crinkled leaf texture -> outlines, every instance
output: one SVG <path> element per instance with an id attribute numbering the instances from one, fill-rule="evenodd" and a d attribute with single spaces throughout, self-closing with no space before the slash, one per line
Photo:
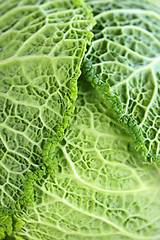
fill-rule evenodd
<path id="1" fill-rule="evenodd" d="M 149 162 L 155 160 L 158 165 L 160 165 L 160 135 L 159 131 L 160 125 L 160 45 L 160 29 L 159 25 L 160 17 L 160 2 L 149 1 L 145 0 L 139 1 L 126 0 L 122 1 L 118 0 L 109 1 L 111 0 L 96 1 L 88 0 L 87 2 L 91 5 L 96 23 L 93 30 L 94 36 L 92 43 L 87 54 L 87 58 L 91 60 L 95 73 L 99 78 L 99 82 L 103 87 L 102 92 L 106 94 L 106 98 L 109 104 L 114 107 L 120 121 L 124 123 L 135 140 L 136 147 L 142 151 Z M 122 109 L 117 111 L 118 104 L 121 104 Z M 114 104 L 116 98 L 117 104 Z"/>
<path id="2" fill-rule="evenodd" d="M 20 200 L 20 204 L 26 204 L 33 201 L 33 184 L 35 180 L 41 180 L 48 171 L 52 172 L 56 167 L 54 152 L 56 146 L 62 138 L 65 130 L 68 125 L 70 116 L 73 111 L 73 101 L 75 101 L 77 94 L 77 80 L 80 74 L 80 65 L 86 49 L 86 44 L 89 43 L 92 36 L 91 30 L 93 23 L 93 19 L 89 9 L 83 4 L 83 1 L 60 0 L 54 1 L 48 0 L 44 1 L 32 0 L 8 0 L 0 2 L 0 185 L 0 226 L 5 225 L 6 220 L 2 220 L 3 212 L 2 207 L 10 208 L 14 209 L 25 191 L 25 199 Z"/>
<path id="3" fill-rule="evenodd" d="M 88 83 L 80 82 L 79 96 L 76 105 L 74 114 L 71 121 L 71 127 L 67 132 L 63 141 L 57 150 L 57 154 L 59 161 L 55 179 L 48 178 L 42 185 L 36 185 L 36 201 L 33 207 L 27 208 L 27 211 L 19 215 L 26 223 L 25 227 L 19 232 L 19 236 L 27 240 L 96 240 L 156 240 L 160 239 L 160 188 L 159 184 L 160 178 L 160 173 L 156 165 L 143 165 L 141 159 L 141 155 L 134 150 L 132 138 L 127 134 L 125 129 L 115 120 L 111 110 L 107 107 L 103 96 L 95 91 Z"/>

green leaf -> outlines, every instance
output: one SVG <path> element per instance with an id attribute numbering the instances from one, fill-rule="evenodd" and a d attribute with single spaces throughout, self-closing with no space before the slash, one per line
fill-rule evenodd
<path id="1" fill-rule="evenodd" d="M 41 181 L 49 174 L 53 174 L 56 169 L 57 165 L 56 157 L 54 153 L 57 145 L 62 140 L 65 130 L 68 126 L 70 117 L 73 111 L 73 103 L 76 99 L 77 95 L 77 80 L 80 74 L 80 65 L 86 49 L 86 45 L 90 42 L 92 35 L 90 31 L 94 22 L 90 10 L 82 2 L 78 7 L 69 0 L 48 1 L 28 0 L 16 1 L 9 0 L 5 1 L 0 1 L 0 182 L 1 186 L 0 193 L 0 206 L 13 210 L 12 213 L 19 210 L 23 206 L 34 203 L 34 181 Z M 45 151 L 47 148 L 48 154 Z"/>
<path id="2" fill-rule="evenodd" d="M 96 23 L 93 31 L 94 35 L 92 43 L 87 52 L 86 57 L 93 63 L 94 72 L 98 77 L 98 81 L 99 89 L 106 95 L 106 99 L 109 105 L 113 107 L 117 115 L 117 119 L 125 125 L 135 141 L 136 148 L 143 152 L 145 161 L 151 162 L 155 161 L 159 167 L 160 161 L 160 145 L 159 128 L 160 116 L 159 107 L 160 103 L 159 94 L 160 89 L 159 85 L 160 79 L 160 29 L 158 24 L 160 19 L 160 5 L 147 0 L 137 1 L 126 0 L 124 1 L 90 1 L 86 1 L 91 5 Z M 94 81 L 95 77 L 89 80 Z"/>
<path id="3" fill-rule="evenodd" d="M 107 240 L 131 240 L 158 239 L 160 232 L 159 226 L 160 220 L 160 188 L 159 184 L 160 178 L 160 173 L 154 164 L 150 165 L 146 165 L 142 164 L 141 155 L 135 151 L 132 139 L 127 133 L 125 129 L 116 121 L 112 110 L 108 108 L 102 95 L 97 93 L 90 85 L 80 79 L 79 96 L 75 105 L 75 111 L 72 117 L 70 129 L 66 133 L 65 137 L 56 151 L 58 162 L 58 169 L 54 179 L 49 177 L 45 181 L 42 186 L 36 185 L 36 201 L 33 207 L 27 208 L 25 212 L 22 212 L 18 215 L 27 223 L 18 234 L 27 240 L 31 239 L 36 240 L 68 240 L 85 240 Z"/>

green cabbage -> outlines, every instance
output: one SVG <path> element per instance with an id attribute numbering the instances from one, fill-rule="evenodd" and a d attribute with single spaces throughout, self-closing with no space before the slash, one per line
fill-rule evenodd
<path id="1" fill-rule="evenodd" d="M 114 108 L 118 118 L 128 129 L 135 141 L 136 148 L 144 153 L 145 161 L 152 162 L 153 159 L 159 166 L 160 162 L 160 135 L 159 131 L 160 125 L 160 100 L 159 96 L 160 90 L 160 33 L 160 29 L 158 23 L 160 20 L 160 4 L 145 0 L 139 1 L 126 0 L 122 1 L 118 0 L 109 1 L 109 0 L 97 1 L 88 0 L 87 2 L 91 5 L 96 23 L 93 29 L 94 36 L 90 47 L 86 55 L 93 65 L 94 73 L 99 77 L 97 78 L 98 84 L 94 80 L 95 77 L 90 78 L 90 80 L 96 88 L 99 84 L 99 90 L 105 94 L 108 104 Z"/>
<path id="2" fill-rule="evenodd" d="M 50 1 L 22 0 L 10 0 L 6 1 L 1 1 L 0 8 L 0 161 L 0 226 L 6 225 L 7 230 L 0 231 L 0 236 L 3 236 L 5 231 L 10 235 L 13 229 L 11 221 L 15 222 L 11 217 L 15 210 L 32 203 L 34 200 L 34 182 L 44 178 L 49 174 L 53 174 L 57 166 L 56 159 L 54 152 L 57 145 L 63 138 L 64 133 L 69 123 L 69 119 L 74 109 L 73 104 L 77 96 L 77 80 L 80 74 L 80 70 L 81 62 L 85 52 L 87 43 L 89 43 L 92 36 L 91 29 L 94 22 L 89 9 L 84 5 L 82 0 L 78 2 L 67 0 Z M 6 210 L 10 216 L 6 219 L 3 219 L 4 214 L 6 217 Z M 8 233 L 8 222 L 10 222 L 9 229 Z"/>
<path id="3" fill-rule="evenodd" d="M 160 49 L 160 31 L 158 24 L 160 17 L 160 6 L 158 2 L 153 3 L 149 0 L 136 1 L 126 0 L 88 0 L 89 7 L 83 0 L 0 0 L 0 240 L 7 240 L 154 240 L 160 240 L 160 171 L 158 167 L 159 163 L 159 137 L 160 115 L 159 111 Z M 77 90 L 77 81 L 79 77 L 79 84 Z M 91 13 L 92 8 L 94 19 Z"/>
<path id="4" fill-rule="evenodd" d="M 151 240 L 160 238 L 160 184 L 160 172 L 154 164 L 150 165 L 143 165 L 141 158 L 141 154 L 137 153 L 134 148 L 132 139 L 114 118 L 111 109 L 108 108 L 102 95 L 98 94 L 92 87 L 81 80 L 78 99 L 75 105 L 75 111 L 72 117 L 71 126 L 58 148 L 56 152 L 58 159 L 58 168 L 54 180 L 48 177 L 43 184 L 36 185 L 36 200 L 33 207 L 27 208 L 27 212 L 20 212 L 22 213 L 18 216 L 26 222 L 25 227 L 19 232 L 19 236 L 26 240 L 32 239 L 33 240 L 93 240 Z"/>

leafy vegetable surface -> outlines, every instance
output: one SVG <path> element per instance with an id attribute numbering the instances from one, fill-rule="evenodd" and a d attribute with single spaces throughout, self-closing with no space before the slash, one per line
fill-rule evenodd
<path id="1" fill-rule="evenodd" d="M 12 208 L 18 205 L 19 198 L 23 196 L 25 190 L 25 199 L 21 200 L 20 204 L 33 201 L 33 185 L 34 181 L 40 179 L 49 172 L 55 169 L 56 165 L 54 154 L 55 147 L 62 138 L 65 130 L 68 125 L 70 116 L 73 111 L 72 103 L 75 101 L 77 94 L 77 80 L 80 74 L 80 66 L 86 47 L 89 42 L 92 35 L 90 31 L 93 23 L 93 20 L 89 9 L 85 7 L 82 1 L 72 1 L 68 0 L 48 1 L 25 0 L 21 1 L 16 0 L 0 1 L 0 109 L 0 199 L 0 207 Z M 1 210 L 0 213 L 0 226 L 4 224 L 8 224 L 6 220 L 1 218 Z"/>
<path id="2" fill-rule="evenodd" d="M 127 0 L 121 1 L 117 0 L 113 1 L 107 0 L 100 1 L 92 0 L 87 1 L 92 7 L 96 24 L 93 30 L 94 35 L 92 43 L 87 54 L 87 58 L 91 60 L 95 72 L 99 79 L 99 88 L 106 96 L 108 103 L 114 107 L 118 117 L 127 127 L 129 131 L 135 139 L 136 147 L 140 149 L 144 152 L 145 157 L 148 156 L 148 161 L 154 160 L 160 165 L 160 134 L 159 130 L 160 126 L 160 100 L 159 96 L 160 90 L 160 32 L 159 24 L 160 18 L 160 4 L 149 1 L 135 1 Z M 94 78 L 91 79 L 93 83 Z M 121 110 L 119 106 L 121 104 Z"/>
<path id="3" fill-rule="evenodd" d="M 154 163 L 148 165 L 143 163 L 142 155 L 134 149 L 134 145 L 143 152 L 143 157 L 149 156 L 146 161 L 152 162 L 152 158 L 159 162 L 159 121 L 160 31 L 157 23 L 160 17 L 160 6 L 149 1 L 113 0 L 87 0 L 93 10 L 96 25 L 93 30 L 94 35 L 93 40 L 83 64 L 81 65 L 86 48 L 86 44 L 90 42 L 92 35 L 90 31 L 94 23 L 90 10 L 81 0 L 10 0 L 4 1 L 0 0 L 0 176 L 0 239 L 5 240 L 74 240 L 160 240 L 160 185 L 160 171 Z M 77 80 L 80 74 L 80 66 L 84 72 L 79 85 L 79 96 L 77 102 L 73 104 L 77 96 Z M 86 83 L 86 79 L 92 83 L 96 90 Z"/>
<path id="4" fill-rule="evenodd" d="M 79 95 L 71 122 L 71 126 L 66 134 L 64 139 L 56 152 L 59 160 L 59 164 L 55 179 L 47 178 L 45 182 L 41 186 L 36 184 L 36 201 L 33 207 L 27 208 L 27 212 L 23 213 L 19 215 L 26 223 L 25 227 L 18 233 L 23 239 L 44 240 L 78 239 L 85 240 L 93 239 L 98 240 L 115 240 L 160 239 L 160 201 L 159 203 L 160 191 L 159 182 L 160 178 L 160 174 L 154 164 L 150 165 L 143 165 L 141 159 L 141 155 L 135 151 L 132 140 L 121 125 L 115 120 L 111 110 L 107 108 L 103 96 L 99 94 L 85 82 L 80 83 Z"/>

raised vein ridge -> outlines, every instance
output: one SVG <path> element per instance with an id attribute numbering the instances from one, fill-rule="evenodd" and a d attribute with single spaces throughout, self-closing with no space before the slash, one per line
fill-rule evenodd
<path id="1" fill-rule="evenodd" d="M 150 162 L 155 161 L 160 167 L 160 139 L 159 134 L 160 120 L 160 111 L 159 113 L 160 101 L 159 95 L 160 89 L 160 30 L 158 24 L 160 17 L 160 5 L 152 4 L 151 1 L 133 1 L 128 0 L 122 1 L 93 1 L 86 1 L 91 5 L 96 23 L 93 29 L 94 36 L 91 44 L 87 51 L 86 56 L 90 61 L 89 65 L 93 64 L 85 71 L 89 71 L 87 76 L 96 88 L 104 94 L 108 104 L 113 107 L 117 117 L 125 126 L 134 139 L 137 150 L 141 151 L 145 161 Z M 93 65 L 94 71 L 91 70 Z"/>

